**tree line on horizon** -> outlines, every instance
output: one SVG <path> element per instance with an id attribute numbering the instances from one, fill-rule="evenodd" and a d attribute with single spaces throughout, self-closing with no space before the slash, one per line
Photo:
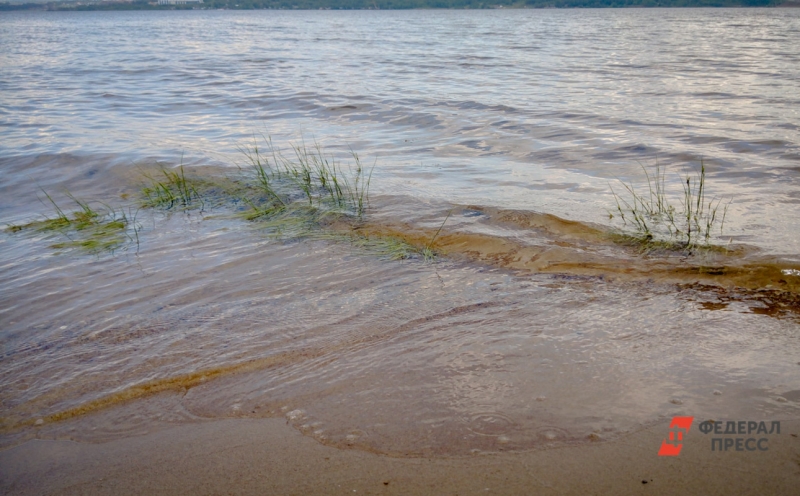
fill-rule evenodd
<path id="1" fill-rule="evenodd" d="M 165 10 L 188 9 L 272 9 L 297 10 L 340 9 L 344 10 L 407 9 L 485 9 L 502 7 L 509 8 L 625 8 L 648 7 L 767 7 L 785 4 L 788 0 L 206 0 L 201 4 L 171 5 L 157 5 L 153 0 L 134 0 L 129 2 L 109 1 L 79 5 L 67 2 L 32 3 L 22 4 L 0 3 L 0 10 Z"/>

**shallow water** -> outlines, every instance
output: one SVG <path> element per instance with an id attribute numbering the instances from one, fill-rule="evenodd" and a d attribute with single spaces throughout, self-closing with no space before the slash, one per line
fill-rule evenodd
<path id="1" fill-rule="evenodd" d="M 800 406 L 798 349 L 800 121 L 800 53 L 793 42 L 800 27 L 800 13 L 790 10 L 675 10 L 662 11 L 13 13 L 0 16 L 1 217 L 4 223 L 24 223 L 53 213 L 41 190 L 66 206 L 65 193 L 134 209 L 142 176 L 154 163 L 214 166 L 203 174 L 233 174 L 254 134 L 268 133 L 279 148 L 303 137 L 344 158 L 350 146 L 374 169 L 365 232 L 403 236 L 423 244 L 448 217 L 437 243 L 448 255 L 433 263 L 418 259 L 392 261 L 376 251 L 333 241 L 279 239 L 221 208 L 186 213 L 140 210 L 138 235 L 110 254 L 50 248 L 63 234 L 0 233 L 0 376 L 5 444 L 32 436 L 100 440 L 147 431 L 162 423 L 231 416 L 285 416 L 297 429 L 325 443 L 393 454 L 448 454 L 523 449 L 612 437 L 679 413 L 705 418 L 766 419 L 797 418 Z M 681 193 L 679 172 L 704 159 L 710 193 L 732 201 L 719 242 L 731 251 L 693 256 L 660 252 L 645 254 L 613 242 L 609 181 L 644 181 L 639 164 L 668 166 L 668 190 Z"/>

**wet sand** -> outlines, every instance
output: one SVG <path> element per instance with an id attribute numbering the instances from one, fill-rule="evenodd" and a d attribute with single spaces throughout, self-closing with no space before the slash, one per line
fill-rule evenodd
<path id="1" fill-rule="evenodd" d="M 782 421 L 781 434 L 769 436 L 769 451 L 711 452 L 709 436 L 699 432 L 695 424 L 686 437 L 682 453 L 677 457 L 658 457 L 657 451 L 668 430 L 669 420 L 612 441 L 602 441 L 545 450 L 460 457 L 398 458 L 324 446 L 293 429 L 282 419 L 224 419 L 170 427 L 150 434 L 95 444 L 64 441 L 32 440 L 0 453 L 2 491 L 6 494 L 348 494 L 673 494 L 796 494 L 800 483 L 800 421 Z"/>

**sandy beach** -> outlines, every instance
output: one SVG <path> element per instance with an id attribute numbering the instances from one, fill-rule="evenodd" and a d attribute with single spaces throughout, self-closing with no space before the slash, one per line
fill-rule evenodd
<path id="1" fill-rule="evenodd" d="M 625 495 L 716 494 L 792 495 L 800 485 L 800 421 L 782 421 L 780 434 L 769 435 L 768 451 L 711 451 L 710 437 L 693 428 L 687 436 L 681 454 L 676 457 L 657 457 L 658 449 L 668 430 L 668 421 L 613 441 L 600 441 L 553 449 L 461 457 L 402 458 L 382 456 L 355 450 L 326 447 L 292 429 L 283 419 L 227 419 L 175 426 L 144 435 L 95 444 L 66 441 L 32 440 L 0 453 L 3 493 L 20 495 L 181 494 L 366 494 L 429 495 L 514 494 L 570 495 L 605 494 Z"/>

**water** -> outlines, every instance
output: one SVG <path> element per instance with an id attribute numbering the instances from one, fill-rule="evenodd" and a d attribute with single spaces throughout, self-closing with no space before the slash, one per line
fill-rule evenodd
<path id="1" fill-rule="evenodd" d="M 244 162 L 239 149 L 268 134 L 279 148 L 304 139 L 343 159 L 351 148 L 374 168 L 368 229 L 428 239 L 451 211 L 440 241 L 451 256 L 432 264 L 417 260 L 395 261 L 341 242 L 276 240 L 255 225 L 218 211 L 173 215 L 141 210 L 139 241 L 100 255 L 51 248 L 61 234 L 0 234 L 0 310 L 2 413 L 6 444 L 33 436 L 98 440 L 156 429 L 160 424 L 232 416 L 283 416 L 304 433 L 329 444 L 397 454 L 448 454 L 530 448 L 611 437 L 678 413 L 710 418 L 790 418 L 798 415 L 798 293 L 800 260 L 800 52 L 796 46 L 800 13 L 790 9 L 667 10 L 324 12 L 184 12 L 8 13 L 0 15 L 0 219 L 19 224 L 53 213 L 41 190 L 66 206 L 65 193 L 131 208 L 143 176 L 157 162 L 223 173 Z M 712 239 L 734 251 L 701 259 L 663 253 L 645 255 L 608 241 L 614 202 L 609 186 L 619 179 L 643 185 L 642 165 L 667 167 L 667 190 L 680 196 L 682 173 L 699 165 L 706 164 L 709 195 L 731 201 L 723 232 Z"/>

